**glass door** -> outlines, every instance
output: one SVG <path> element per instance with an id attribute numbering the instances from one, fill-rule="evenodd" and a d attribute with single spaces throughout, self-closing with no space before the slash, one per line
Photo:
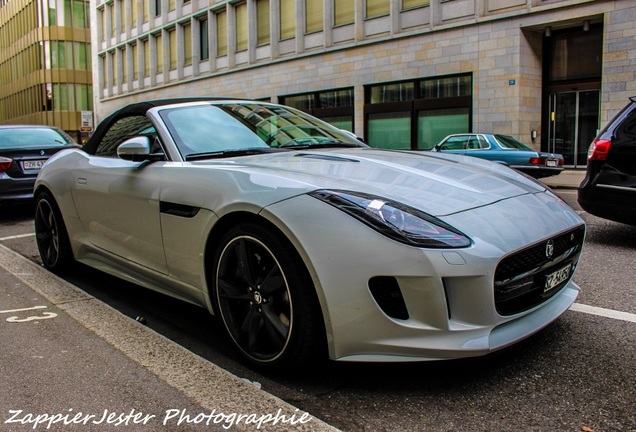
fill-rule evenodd
<path id="1" fill-rule="evenodd" d="M 596 135 L 599 125 L 599 90 L 586 90 L 584 91 L 574 91 L 554 92 L 549 94 L 549 109 L 548 152 L 563 154 L 565 166 L 577 168 L 585 167 L 587 160 L 587 149 Z"/>

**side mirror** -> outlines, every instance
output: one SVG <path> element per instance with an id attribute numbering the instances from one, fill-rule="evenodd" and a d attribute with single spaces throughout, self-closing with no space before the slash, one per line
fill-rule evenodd
<path id="1" fill-rule="evenodd" d="M 124 142 L 117 147 L 117 154 L 120 159 L 136 162 L 150 161 L 163 160 L 164 158 L 163 154 L 150 154 L 151 144 L 149 137 L 145 136 L 137 136 L 124 141 Z"/>

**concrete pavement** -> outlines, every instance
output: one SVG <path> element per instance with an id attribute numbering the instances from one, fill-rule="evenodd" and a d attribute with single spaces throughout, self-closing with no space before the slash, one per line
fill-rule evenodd
<path id="1" fill-rule="evenodd" d="M 585 176 L 585 170 L 565 170 L 558 175 L 544 178 L 540 180 L 544 183 L 552 188 L 559 188 L 576 189 L 580 184 L 583 180 Z"/>
<path id="2" fill-rule="evenodd" d="M 121 430 L 140 431 L 198 431 L 202 430 L 271 431 L 332 431 L 336 429 L 261 389 L 260 385 L 237 377 L 129 318 L 0 244 L 0 336 L 3 348 L 0 353 L 0 431 L 46 430 L 72 432 Z"/>

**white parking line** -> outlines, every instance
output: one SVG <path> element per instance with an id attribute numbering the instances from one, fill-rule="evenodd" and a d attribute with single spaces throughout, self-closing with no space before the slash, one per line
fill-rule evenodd
<path id="1" fill-rule="evenodd" d="M 636 322 L 636 314 L 634 314 L 602 308 L 575 303 L 570 307 L 570 310 L 589 314 L 599 316 L 615 319 L 631 322 Z"/>
<path id="2" fill-rule="evenodd" d="M 29 234 L 24 234 L 12 236 L 4 237 L 0 238 L 0 241 L 12 240 L 13 239 L 23 238 L 33 236 L 35 236 L 35 233 L 27 233 Z"/>

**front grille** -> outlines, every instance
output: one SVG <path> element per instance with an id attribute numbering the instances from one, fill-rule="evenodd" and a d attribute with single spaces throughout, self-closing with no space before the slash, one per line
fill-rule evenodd
<path id="1" fill-rule="evenodd" d="M 496 266 L 494 292 L 497 312 L 502 315 L 510 315 L 524 311 L 537 305 L 554 295 L 569 281 L 576 267 L 582 248 L 585 235 L 585 227 L 581 226 L 572 230 L 538 243 L 505 258 Z M 557 280 L 557 284 L 553 286 L 548 280 L 549 275 L 551 280 Z"/>

